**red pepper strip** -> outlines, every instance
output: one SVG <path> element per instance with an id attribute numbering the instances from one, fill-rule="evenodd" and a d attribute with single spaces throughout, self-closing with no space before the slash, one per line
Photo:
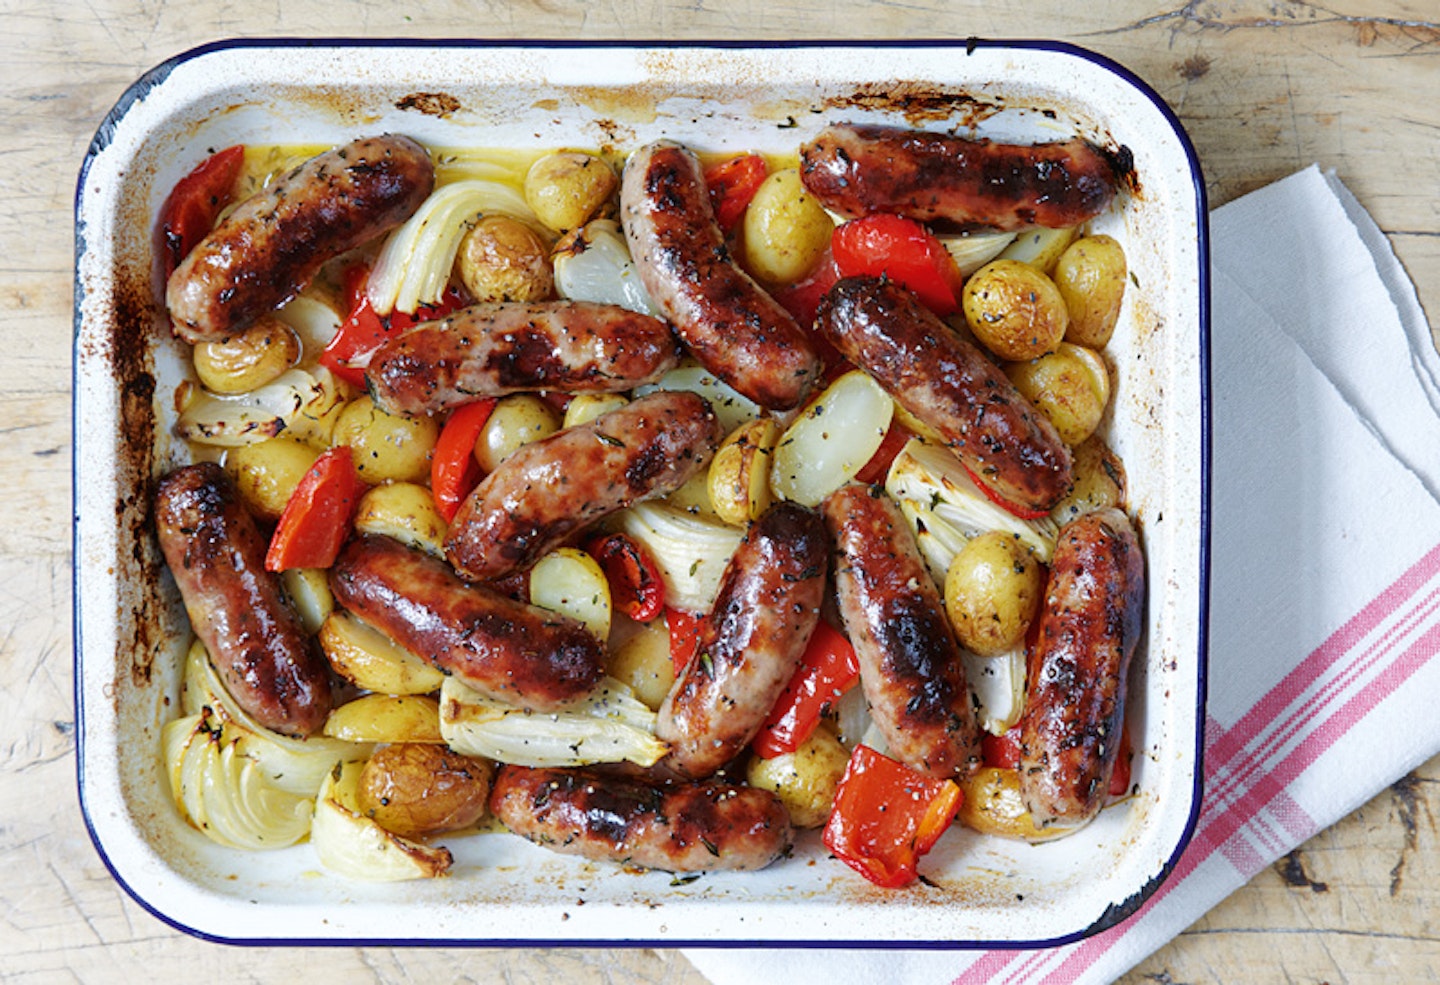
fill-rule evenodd
<path id="1" fill-rule="evenodd" d="M 856 747 L 838 787 L 833 807 L 823 834 L 823 843 L 830 852 L 874 884 L 886 888 L 901 888 L 916 879 L 918 859 L 930 849 L 950 824 L 962 801 L 962 792 L 954 780 L 929 778 L 862 745 Z"/>
<path id="2" fill-rule="evenodd" d="M 665 586 L 656 563 L 646 551 L 630 537 L 622 533 L 615 533 L 592 539 L 585 548 L 601 565 L 611 589 L 612 603 L 629 617 L 640 622 L 648 622 L 659 616 L 664 609 Z"/>
<path id="3" fill-rule="evenodd" d="M 362 265 L 355 265 L 345 271 L 345 296 L 356 300 L 346 320 L 319 356 L 318 361 L 340 378 L 358 387 L 365 386 L 364 368 L 374 350 L 390 337 L 423 322 L 439 319 L 464 306 L 467 300 L 456 289 L 448 287 L 438 304 L 420 305 L 413 314 L 397 311 L 385 316 L 377 315 L 362 288 L 370 272 Z"/>
<path id="4" fill-rule="evenodd" d="M 925 306 L 941 317 L 954 313 L 959 307 L 962 277 L 950 254 L 941 243 L 918 222 L 897 215 L 877 213 L 847 222 L 836 228 L 832 236 L 832 251 L 842 276 L 885 276 L 913 292 Z"/>
<path id="5" fill-rule="evenodd" d="M 822 619 L 817 624 L 804 652 L 800 665 L 775 703 L 752 743 L 755 753 L 766 759 L 793 752 L 813 734 L 826 707 L 834 704 L 859 681 L 859 666 L 853 647 L 845 636 Z"/>
<path id="6" fill-rule="evenodd" d="M 913 436 L 911 432 L 897 421 L 893 420 L 877 451 L 856 476 L 857 481 L 868 484 L 884 481 L 895 458 Z"/>
<path id="7" fill-rule="evenodd" d="M 993 503 L 1013 515 L 1022 519 L 1029 520 L 1041 519 L 1049 515 L 1050 510 L 1034 509 L 1017 505 L 1001 497 L 987 486 L 968 466 L 961 463 L 966 473 L 986 497 Z"/>
<path id="8" fill-rule="evenodd" d="M 474 456 L 475 446 L 497 402 L 495 398 L 485 398 L 456 408 L 451 412 L 436 442 L 432 458 L 431 475 L 431 489 L 437 508 L 448 524 L 452 521 L 460 505 L 480 479 L 480 467 Z"/>
<path id="9" fill-rule="evenodd" d="M 703 615 L 693 614 L 667 607 L 664 611 L 669 634 L 671 658 L 675 676 L 679 676 L 694 657 L 698 649 L 699 633 L 705 617 Z"/>
<path id="10" fill-rule="evenodd" d="M 233 200 L 236 183 L 243 167 L 244 145 L 236 145 L 214 153 L 178 182 L 170 193 L 161 209 L 159 225 L 159 247 L 164 274 L 167 279 L 189 253 L 213 228 L 220 212 Z"/>
<path id="11" fill-rule="evenodd" d="M 276 572 L 296 568 L 323 568 L 331 566 L 350 531 L 355 508 L 367 487 L 356 471 L 349 446 L 337 446 L 322 453 L 299 483 L 289 499 L 278 523 L 267 552 L 265 566 L 268 571 Z"/>
<path id="12" fill-rule="evenodd" d="M 768 175 L 768 167 L 763 158 L 754 154 L 746 154 L 718 162 L 704 169 L 703 173 L 717 221 L 724 232 L 729 233 L 740 220 L 754 195 Z"/>

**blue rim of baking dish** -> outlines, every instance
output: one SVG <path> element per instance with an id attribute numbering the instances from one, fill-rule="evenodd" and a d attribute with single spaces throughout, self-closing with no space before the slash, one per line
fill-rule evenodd
<path id="1" fill-rule="evenodd" d="M 636 49 L 683 48 L 734 50 L 858 47 L 879 49 L 954 48 L 968 55 L 980 49 L 1043 51 L 1068 55 L 1088 62 L 1120 78 L 1151 103 L 1172 131 L 1187 161 L 1195 195 L 1198 299 L 1200 426 L 1200 510 L 1196 674 L 1197 700 L 1191 804 L 1180 838 L 1160 870 L 1127 899 L 1111 904 L 1096 920 L 1074 933 L 1038 940 L 972 941 L 845 941 L 844 947 L 873 950 L 1013 950 L 1051 948 L 1074 943 L 1115 927 L 1134 915 L 1171 875 L 1197 828 L 1203 798 L 1204 716 L 1208 687 L 1208 620 L 1210 596 L 1211 443 L 1209 239 L 1207 193 L 1197 153 L 1177 115 L 1154 89 L 1129 69 L 1106 56 L 1070 43 L 1050 40 L 963 39 L 748 41 L 662 41 L 380 38 L 283 38 L 226 39 L 197 46 L 162 62 L 132 83 L 102 120 L 82 162 L 75 193 L 75 278 L 73 306 L 74 342 L 79 343 L 84 290 L 79 278 L 80 260 L 86 248 L 79 221 L 85 182 L 95 158 L 111 143 L 116 128 L 132 106 L 165 80 L 179 65 L 217 51 L 252 48 L 591 48 Z M 128 884 L 107 854 L 88 808 L 84 768 L 86 732 L 80 667 L 83 639 L 79 581 L 82 573 L 77 562 L 71 575 L 75 607 L 72 617 L 74 688 L 77 736 L 76 776 L 83 822 L 100 859 L 123 890 L 146 911 L 173 929 L 209 942 L 239 946 L 586 947 L 830 949 L 841 945 L 837 941 L 679 940 L 666 938 L 554 939 L 504 938 L 231 938 L 198 930 L 159 910 Z M 79 559 L 79 454 L 72 459 L 72 555 Z M 72 441 L 78 449 L 78 401 L 71 408 Z M 78 358 L 72 362 L 72 394 L 79 393 Z"/>

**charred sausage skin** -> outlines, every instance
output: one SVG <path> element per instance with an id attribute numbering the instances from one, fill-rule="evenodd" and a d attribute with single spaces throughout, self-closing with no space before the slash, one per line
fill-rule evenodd
<path id="1" fill-rule="evenodd" d="M 842 619 L 860 666 L 861 683 L 874 721 L 885 734 L 890 754 L 923 774 L 947 778 L 967 775 L 980 765 L 979 731 L 959 649 L 939 596 L 899 507 L 878 488 L 851 483 L 831 495 L 821 507 L 835 546 L 834 572 Z"/>
<path id="2" fill-rule="evenodd" d="M 683 776 L 697 778 L 710 775 L 739 754 L 760 728 L 776 699 L 795 672 L 816 623 L 824 593 L 829 541 L 819 515 L 794 503 L 780 503 L 768 510 L 750 529 L 724 573 L 715 605 L 703 624 L 696 651 L 659 710 L 655 734 L 672 745 L 664 764 Z"/>
<path id="3" fill-rule="evenodd" d="M 817 315 L 817 327 L 845 357 L 871 374 L 902 406 L 939 432 L 973 475 L 1004 500 L 1028 510 L 1047 511 L 1067 493 L 1072 481 L 1072 456 L 1053 425 L 1020 394 L 998 366 L 952 330 L 900 285 L 877 277 L 852 277 L 840 280 L 822 300 Z"/>
<path id="4" fill-rule="evenodd" d="M 330 571 L 330 586 L 337 603 L 408 650 L 483 694 L 534 711 L 553 711 L 589 693 L 603 677 L 603 645 L 578 622 L 550 611 L 518 602 L 489 589 L 460 581 L 444 562 L 385 537 L 364 535 L 347 543 Z"/>
<path id="5" fill-rule="evenodd" d="M 1078 825 L 1092 818 L 1102 805 L 1120 747 L 1128 666 L 1141 633 L 1145 587 L 1143 560 L 1132 524 L 1121 511 L 1111 508 L 1083 515 L 1062 528 L 1053 558 L 1036 640 L 1027 668 L 1029 693 L 1021 728 L 1020 780 L 1022 797 L 1037 825 Z"/>
<path id="6" fill-rule="evenodd" d="M 820 375 L 821 363 L 811 343 L 791 315 L 733 262 L 713 213 L 701 166 L 694 154 L 679 144 L 663 141 L 640 148 L 627 159 L 622 178 L 621 207 L 623 224 L 632 254 L 647 292 L 699 362 L 749 399 L 775 411 L 794 408 L 802 402 Z"/>
<path id="7" fill-rule="evenodd" d="M 452 523 L 445 546 L 447 558 L 462 576 L 471 580 L 489 580 L 530 565 L 596 519 L 643 500 L 663 496 L 679 488 L 710 461 L 721 438 L 719 422 L 707 401 L 694 393 L 659 391 L 638 399 L 587 424 L 569 428 L 517 450 L 479 484 L 463 502 Z"/>
<path id="8" fill-rule="evenodd" d="M 281 592 L 277 577 L 264 567 L 267 546 L 226 473 L 213 462 L 180 467 L 160 480 L 154 505 L 160 546 L 178 587 L 194 632 L 205 646 L 231 697 L 263 726 L 290 736 L 304 737 L 315 733 L 323 724 L 332 706 L 329 667 Z"/>
<path id="9" fill-rule="evenodd" d="M 389 135 L 357 140 L 310 159 L 237 207 L 178 266 L 167 282 L 166 302 L 176 333 L 187 342 L 221 341 L 244 330 L 261 315 L 283 305 L 308 284 L 325 262 L 394 228 L 416 211 L 434 187 L 434 169 L 426 150 L 408 137 Z"/>
<path id="10" fill-rule="evenodd" d="M 672 872 L 761 870 L 787 852 L 793 841 L 793 831 L 785 808 L 772 792 L 758 788 L 711 783 L 658 785 L 590 769 L 536 769 L 507 765 L 500 768 L 491 793 L 491 810 L 511 831 L 557 852 Z"/>
<path id="11" fill-rule="evenodd" d="M 803 184 L 831 210 L 852 218 L 875 212 L 897 213 L 920 221 L 961 228 L 982 227 L 1012 232 L 1033 225 L 1064 229 L 1089 220 L 1108 207 L 1116 191 L 1116 167 L 1107 155 L 1080 138 L 1051 143 L 1016 145 L 888 126 L 842 124 L 829 126 L 801 148 L 800 167 Z"/>
<path id="12" fill-rule="evenodd" d="M 619 392 L 656 381 L 679 362 L 679 348 L 666 322 L 616 306 L 584 302 L 561 301 L 536 303 L 498 302 L 473 305 L 441 320 L 423 324 L 383 344 L 372 356 L 366 375 L 370 392 L 378 404 L 391 412 L 414 415 L 432 413 L 473 399 L 533 390 L 557 390 L 569 393 Z"/>

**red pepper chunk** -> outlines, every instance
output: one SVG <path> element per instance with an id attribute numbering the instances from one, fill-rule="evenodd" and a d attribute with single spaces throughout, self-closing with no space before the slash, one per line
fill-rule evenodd
<path id="1" fill-rule="evenodd" d="M 854 648 L 843 634 L 822 619 L 817 624 L 804 652 L 800 665 L 782 692 L 752 743 L 754 751 L 765 760 L 796 751 L 814 732 L 824 712 L 859 682 L 859 667 Z"/>
<path id="2" fill-rule="evenodd" d="M 893 214 L 877 213 L 847 222 L 836 228 L 832 236 L 832 251 L 841 276 L 885 276 L 914 293 L 921 302 L 939 316 L 944 317 L 958 310 L 963 278 L 949 252 L 920 222 Z"/>
<path id="3" fill-rule="evenodd" d="M 839 785 L 832 810 L 823 833 L 823 843 L 830 852 L 873 883 L 884 888 L 901 888 L 916 879 L 918 859 L 929 851 L 951 823 L 962 802 L 962 792 L 953 780 L 927 777 L 861 744 L 855 748 Z"/>
<path id="4" fill-rule="evenodd" d="M 220 213 L 234 199 L 235 187 L 244 163 L 244 145 L 236 145 L 214 153 L 178 182 L 167 198 L 160 212 L 158 251 L 162 259 L 163 272 L 167 279 L 196 245 L 212 230 Z"/>
<path id="5" fill-rule="evenodd" d="M 622 533 L 614 533 L 591 541 L 587 546 L 587 550 L 601 566 L 609 583 L 613 604 L 629 617 L 640 622 L 648 622 L 659 616 L 664 609 L 665 586 L 656 563 L 645 550 L 630 537 Z"/>
<path id="6" fill-rule="evenodd" d="M 669 636 L 672 665 L 675 676 L 679 677 L 694 656 L 698 648 L 699 635 L 705 616 L 666 607 L 665 614 Z"/>
<path id="7" fill-rule="evenodd" d="M 856 475 L 856 481 L 866 484 L 871 484 L 884 481 L 895 458 L 913 436 L 911 432 L 897 421 L 893 420 L 879 447 L 871 458 Z"/>
<path id="8" fill-rule="evenodd" d="M 475 446 L 497 402 L 495 398 L 486 398 L 454 408 L 437 439 L 431 462 L 431 489 L 437 508 L 448 524 L 452 521 L 461 504 L 480 479 L 480 466 L 474 456 Z"/>
<path id="9" fill-rule="evenodd" d="M 740 220 L 754 195 L 768 175 L 768 166 L 759 155 L 745 154 L 718 162 L 704 169 L 703 173 L 717 221 L 724 232 L 729 233 Z"/>
<path id="10" fill-rule="evenodd" d="M 277 572 L 297 568 L 325 568 L 331 566 L 349 533 L 356 506 L 367 487 L 356 471 L 351 450 L 348 446 L 337 446 L 321 454 L 292 493 L 277 525 L 267 552 L 265 566 L 268 571 Z"/>
<path id="11" fill-rule="evenodd" d="M 999 736 L 986 733 L 981 737 L 983 763 L 989 767 L 1012 769 L 1018 769 L 1021 755 L 1021 729 L 1018 725 Z"/>
<path id="12" fill-rule="evenodd" d="M 414 313 L 396 311 L 384 316 L 376 313 L 363 289 L 370 270 L 361 263 L 347 269 L 344 275 L 344 293 L 351 303 L 349 315 L 319 356 L 318 361 L 336 376 L 357 387 L 365 387 L 364 369 L 373 351 L 389 338 L 421 323 L 439 319 L 465 306 L 466 300 L 454 287 L 447 288 L 437 305 L 419 305 Z"/>

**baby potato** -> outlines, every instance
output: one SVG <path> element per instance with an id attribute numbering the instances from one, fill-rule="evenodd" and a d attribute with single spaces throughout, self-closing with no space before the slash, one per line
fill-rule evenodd
<path id="1" fill-rule="evenodd" d="M 762 418 L 740 426 L 727 436 L 712 460 L 707 478 L 710 499 L 717 516 L 726 523 L 741 526 L 760 517 L 773 501 L 769 479 L 771 455 L 779 436 L 779 428 L 771 418 Z"/>
<path id="2" fill-rule="evenodd" d="M 426 417 L 412 418 L 391 414 L 380 408 L 366 395 L 346 404 L 336 421 L 331 437 L 333 446 L 347 445 L 352 448 L 359 477 L 372 484 L 393 481 L 422 482 L 429 478 L 431 456 L 438 436 L 438 428 L 433 419 Z"/>
<path id="3" fill-rule="evenodd" d="M 1110 396 L 1110 380 L 1104 360 L 1093 350 L 1064 341 L 1055 351 L 1028 362 L 1007 364 L 1005 373 L 1019 391 L 1054 424 L 1062 440 L 1072 446 L 1081 443 L 1093 433 L 1100 423 Z"/>
<path id="4" fill-rule="evenodd" d="M 785 806 L 795 828 L 815 828 L 824 825 L 830 812 L 837 789 L 849 759 L 849 754 L 827 725 L 822 723 L 809 738 L 793 752 L 769 759 L 753 756 L 747 768 L 747 780 L 749 785 L 773 791 Z"/>
<path id="5" fill-rule="evenodd" d="M 445 677 L 439 669 L 405 649 L 381 632 L 368 625 L 347 611 L 335 610 L 325 620 L 318 631 L 318 644 L 332 667 L 338 675 L 361 689 L 388 695 L 428 694 L 439 689 Z"/>
<path id="6" fill-rule="evenodd" d="M 1073 485 L 1069 493 L 1052 509 L 1051 517 L 1062 526 L 1082 514 L 1109 507 L 1124 509 L 1126 496 L 1126 477 L 1122 461 L 1099 435 L 1093 435 L 1073 449 L 1072 456 Z"/>
<path id="7" fill-rule="evenodd" d="M 762 281 L 771 284 L 794 283 L 813 269 L 830 243 L 834 222 L 817 199 L 806 192 L 796 168 L 774 171 L 757 189 L 744 214 L 742 225 L 741 260 L 745 269 Z"/>
<path id="8" fill-rule="evenodd" d="M 1068 310 L 1069 324 L 1065 336 L 1066 340 L 1079 345 L 1102 349 L 1109 342 L 1116 325 L 1127 281 L 1127 263 L 1123 249 L 1115 239 L 1107 235 L 1092 235 L 1075 240 L 1059 257 L 1053 273 L 1054 280 Z"/>
<path id="9" fill-rule="evenodd" d="M 637 698 L 653 711 L 658 711 L 674 683 L 674 673 L 671 655 L 669 629 L 666 620 L 663 616 L 644 624 L 637 633 L 618 646 L 610 650 L 607 662 L 607 674 L 630 687 Z"/>
<path id="10" fill-rule="evenodd" d="M 478 301 L 506 301 L 529 302 L 549 300 L 554 294 L 554 281 L 547 243 L 531 228 L 519 220 L 507 215 L 496 214 L 482 217 L 463 237 L 458 248 L 456 260 L 458 274 L 470 294 Z"/>
<path id="11" fill-rule="evenodd" d="M 495 766 L 487 760 L 462 755 L 440 745 L 401 743 L 379 749 L 365 764 L 358 783 L 357 800 L 362 813 L 393 834 L 411 839 L 471 827 L 484 816 Z"/>
<path id="12" fill-rule="evenodd" d="M 561 418 L 553 406 L 538 396 L 522 393 L 503 397 L 496 404 L 475 446 L 474 457 L 486 474 L 490 473 L 507 457 L 521 446 L 547 437 L 560 429 Z"/>
<path id="13" fill-rule="evenodd" d="M 439 726 L 440 714 L 439 701 L 427 695 L 389 695 L 376 693 L 364 695 L 332 709 L 321 732 L 327 737 L 356 742 L 374 742 L 387 743 L 414 742 L 443 744 Z"/>
<path id="14" fill-rule="evenodd" d="M 357 507 L 353 525 L 358 533 L 381 534 L 438 557 L 444 557 L 443 543 L 447 532 L 447 524 L 439 512 L 429 489 L 417 483 L 393 482 L 373 487 L 363 495 Z"/>
<path id="15" fill-rule="evenodd" d="M 282 434 L 274 438 L 236 447 L 226 457 L 226 467 L 236 484 L 241 499 L 253 515 L 269 522 L 277 521 L 299 482 L 318 458 L 319 452 L 310 445 Z"/>
<path id="16" fill-rule="evenodd" d="M 957 553 L 946 574 L 944 589 L 945 608 L 961 644 L 978 656 L 994 656 L 1012 649 L 1020 643 L 1036 611 L 1043 589 L 1043 579 L 1040 564 L 1030 551 L 1014 534 L 1002 531 L 991 531 L 973 538 Z"/>
<path id="17" fill-rule="evenodd" d="M 524 182 L 524 197 L 542 224 L 558 232 L 564 232 L 581 227 L 609 203 L 619 186 L 619 180 L 612 168 L 597 156 L 580 152 L 555 152 L 537 159 L 527 172 Z"/>
<path id="18" fill-rule="evenodd" d="M 966 281 L 962 294 L 962 306 L 967 324 L 979 342 L 991 352 L 1005 360 L 1020 361 L 1032 359 L 1054 350 L 1065 335 L 1069 317 L 1064 301 L 1054 283 L 1041 271 L 1021 261 L 1001 259 L 987 264 Z"/>
<path id="19" fill-rule="evenodd" d="M 566 407 L 561 427 L 568 428 L 587 423 L 611 411 L 619 409 L 628 403 L 627 398 L 620 394 L 596 393 L 582 393 L 574 395 Z"/>
<path id="20" fill-rule="evenodd" d="M 299 339 L 291 328 L 274 315 L 264 315 L 241 334 L 219 342 L 197 343 L 192 352 L 196 373 L 203 386 L 212 392 L 222 394 L 246 393 L 273 381 L 298 361 L 301 350 Z"/>
<path id="21" fill-rule="evenodd" d="M 1024 803 L 1020 792 L 1018 771 L 1012 769 L 985 767 L 959 782 L 964 796 L 956 818 L 966 826 L 981 833 L 1032 842 L 1046 841 L 1070 833 L 1074 828 L 1059 827 L 1042 829 L 1036 826 Z"/>

